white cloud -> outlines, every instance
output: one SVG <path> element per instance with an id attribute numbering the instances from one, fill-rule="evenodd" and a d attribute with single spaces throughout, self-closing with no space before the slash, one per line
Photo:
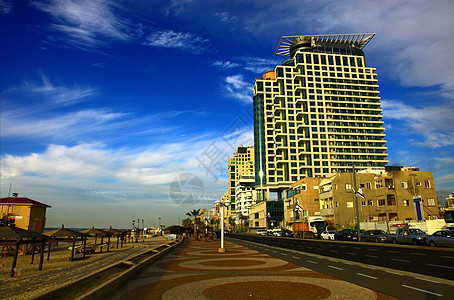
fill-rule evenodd
<path id="1" fill-rule="evenodd" d="M 245 66 L 245 69 L 253 73 L 257 74 L 261 74 L 267 71 L 275 69 L 276 65 L 282 63 L 282 58 L 274 59 L 266 59 L 257 57 L 253 57 L 250 56 L 246 57 L 239 57 L 240 60 L 244 62 Z"/>
<path id="2" fill-rule="evenodd" d="M 212 64 L 212 66 L 218 67 L 222 69 L 229 69 L 233 68 L 241 66 L 240 65 L 240 64 L 235 62 L 229 61 L 214 61 Z"/>
<path id="3" fill-rule="evenodd" d="M 131 25 L 116 16 L 115 6 L 112 2 L 104 0 L 82 0 L 78 1 L 70 0 L 52 0 L 44 2 L 34 1 L 32 4 L 35 8 L 48 13 L 54 18 L 55 23 L 49 26 L 51 29 L 61 33 L 60 39 L 74 46 L 84 49 L 105 44 L 109 40 L 115 40 L 126 41 L 132 39 L 129 33 Z"/>
<path id="4" fill-rule="evenodd" d="M 243 102 L 244 103 L 250 103 L 252 100 L 252 87 L 251 89 L 252 84 L 244 80 L 244 75 L 233 75 L 231 76 L 227 76 L 225 79 L 226 86 L 225 87 L 228 93 L 228 96 L 239 100 Z"/>
<path id="5" fill-rule="evenodd" d="M 3 92 L 2 96 L 17 103 L 19 98 L 32 98 L 34 101 L 44 99 L 50 104 L 57 106 L 64 106 L 73 104 L 82 101 L 84 101 L 88 98 L 96 94 L 96 89 L 89 87 L 81 87 L 76 85 L 72 86 L 68 86 L 63 84 L 55 84 L 45 75 L 41 74 L 40 82 L 29 81 L 25 82 L 21 85 L 13 87 Z"/>
<path id="6" fill-rule="evenodd" d="M 188 52 L 195 54 L 200 54 L 206 51 L 208 46 L 209 40 L 203 38 L 203 37 L 190 33 L 176 32 L 172 30 L 161 30 L 153 33 L 146 38 L 144 45 L 157 47 L 172 48 L 179 49 L 183 51 Z"/>
<path id="7" fill-rule="evenodd" d="M 402 126 L 394 126 L 394 130 L 404 130 L 408 131 L 410 136 L 422 136 L 424 140 L 423 142 L 416 141 L 412 142 L 416 145 L 434 148 L 452 145 L 454 145 L 454 126 L 452 113 L 454 110 L 454 104 L 450 103 L 443 105 L 434 105 L 417 108 L 395 100 L 382 100 L 383 114 L 385 119 L 390 119 L 399 120 L 402 124 Z"/>

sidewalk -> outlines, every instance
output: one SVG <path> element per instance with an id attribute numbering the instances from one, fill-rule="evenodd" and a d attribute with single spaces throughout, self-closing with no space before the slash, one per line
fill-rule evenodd
<path id="1" fill-rule="evenodd" d="M 149 266 L 145 271 L 114 294 L 109 299 L 208 299 L 353 299 L 372 299 L 389 300 L 394 298 L 376 292 L 284 261 L 230 242 L 225 243 L 226 253 L 218 253 L 219 241 L 194 241 L 187 238 L 180 247 L 156 263 Z"/>

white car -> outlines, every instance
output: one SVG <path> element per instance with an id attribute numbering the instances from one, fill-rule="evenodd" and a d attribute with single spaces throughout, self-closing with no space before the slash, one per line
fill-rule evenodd
<path id="1" fill-rule="evenodd" d="M 330 231 L 327 230 L 323 231 L 320 235 L 321 239 L 326 240 L 335 240 L 334 235 L 337 232 L 329 230 Z"/>

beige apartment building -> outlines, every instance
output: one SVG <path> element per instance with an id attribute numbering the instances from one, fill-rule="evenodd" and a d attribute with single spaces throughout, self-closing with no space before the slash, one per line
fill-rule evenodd
<path id="1" fill-rule="evenodd" d="M 241 146 L 236 149 L 233 156 L 229 158 L 228 163 L 228 189 L 224 197 L 227 197 L 231 202 L 230 208 L 228 210 L 227 218 L 232 217 L 232 218 L 236 217 L 236 185 L 238 181 L 242 175 L 247 175 L 254 176 L 254 146 L 246 147 Z"/>
<path id="2" fill-rule="evenodd" d="M 393 221 L 400 221 L 416 220 L 414 197 L 421 196 L 423 216 L 425 220 L 439 218 L 438 207 L 432 172 L 428 171 L 420 171 L 415 167 L 410 168 L 404 167 L 386 167 L 384 171 L 374 170 L 364 170 L 356 173 L 357 189 L 361 188 L 363 197 L 357 195 L 360 222 Z M 356 223 L 356 204 L 353 179 L 353 174 L 340 173 L 321 180 L 319 188 L 320 214 L 333 224 L 343 226 L 348 225 L 353 227 Z"/>
<path id="3" fill-rule="evenodd" d="M 310 216 L 320 216 L 319 186 L 321 179 L 317 177 L 315 178 L 305 178 L 292 184 L 287 192 L 287 198 L 285 199 L 284 210 L 284 215 L 287 227 L 291 228 L 294 232 L 294 223 L 303 223 Z M 296 210 L 297 204 L 300 209 Z"/>
<path id="4" fill-rule="evenodd" d="M 293 183 L 307 177 L 323 177 L 336 173 L 351 172 L 351 163 L 355 162 L 357 166 L 383 167 L 388 164 L 387 151 L 376 69 L 367 66 L 363 49 L 375 34 L 346 34 L 344 35 L 323 35 L 285 36 L 281 39 L 275 55 L 288 56 L 287 60 L 273 70 L 264 73 L 262 78 L 256 79 L 253 91 L 255 163 L 256 189 L 260 190 L 259 199 L 269 199 L 269 192 L 277 193 L 277 199 L 282 199 L 283 191 L 288 189 Z"/>

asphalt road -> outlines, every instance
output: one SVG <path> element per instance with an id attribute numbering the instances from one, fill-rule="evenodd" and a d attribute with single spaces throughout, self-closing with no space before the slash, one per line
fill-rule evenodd
<path id="1" fill-rule="evenodd" d="M 344 280 L 402 299 L 454 299 L 454 251 L 450 250 L 435 249 L 419 246 L 399 246 L 386 244 L 309 240 L 303 240 L 288 238 L 269 237 L 237 234 L 228 234 L 228 240 L 259 251 L 280 259 Z"/>

